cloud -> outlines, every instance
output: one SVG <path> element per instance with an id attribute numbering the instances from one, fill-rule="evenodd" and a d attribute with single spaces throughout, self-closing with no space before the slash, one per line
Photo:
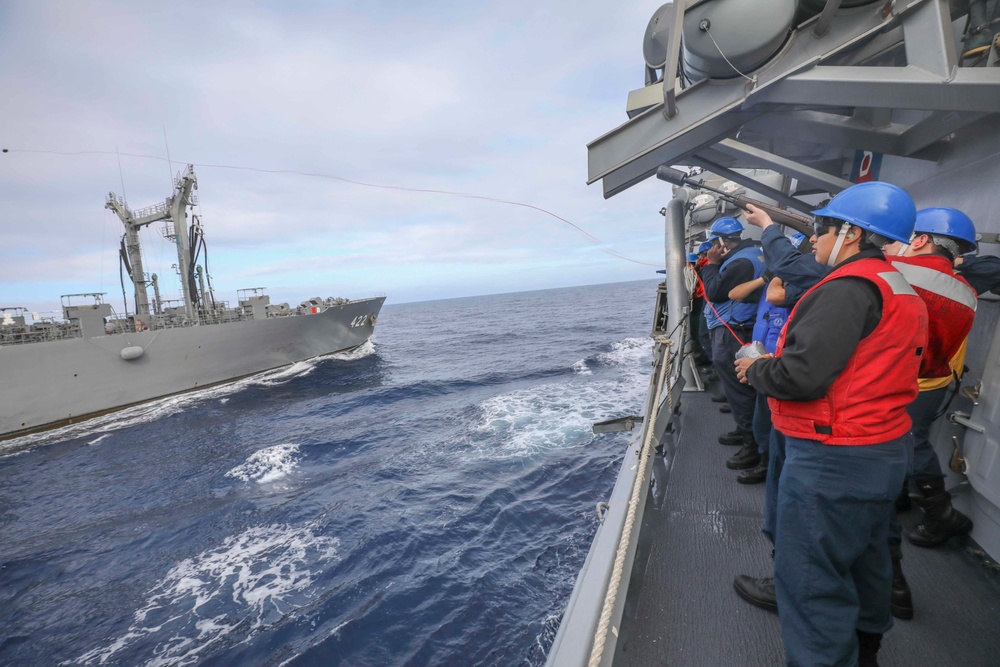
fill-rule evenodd
<path id="1" fill-rule="evenodd" d="M 369 288 L 416 299 L 520 289 L 648 277 L 652 269 L 610 257 L 592 240 L 540 211 L 481 200 L 369 187 L 338 180 L 475 194 L 531 204 L 570 219 L 616 252 L 653 264 L 661 259 L 659 209 L 668 191 L 648 182 L 606 202 L 597 186 L 586 187 L 586 143 L 623 122 L 626 92 L 642 84 L 641 36 L 658 2 L 610 7 L 605 3 L 439 3 L 417 6 L 378 3 L 294 4 L 271 2 L 175 3 L 41 2 L 6 4 L 0 33 L 0 115 L 6 122 L 1 143 L 15 151 L 0 157 L 0 272 L 7 300 L 36 300 L 39 284 L 52 285 L 58 294 L 118 283 L 117 244 L 122 228 L 103 207 L 108 191 L 123 193 L 136 209 L 165 199 L 172 177 L 188 161 L 198 163 L 199 204 L 217 284 L 229 286 L 241 278 L 279 277 L 293 288 L 342 275 L 357 297 Z M 143 233 L 148 270 L 171 276 L 171 247 L 150 228 Z M 20 151 L 103 152 L 107 154 L 61 155 Z M 229 166 L 293 171 L 298 174 L 266 173 Z"/>

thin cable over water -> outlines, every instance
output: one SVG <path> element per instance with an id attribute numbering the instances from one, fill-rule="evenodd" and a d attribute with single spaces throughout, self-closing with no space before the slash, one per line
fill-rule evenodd
<path id="1" fill-rule="evenodd" d="M 530 209 L 554 218 L 572 227 L 593 243 L 603 246 L 605 242 L 585 230 L 573 222 L 555 213 L 541 207 L 531 204 L 482 195 L 431 188 L 418 188 L 365 182 L 329 174 L 288 169 L 271 169 L 247 166 L 180 161 L 197 167 L 235 170 L 274 174 L 286 174 L 326 179 L 369 188 L 428 194 L 436 194 L 478 200 Z M 157 160 L 167 162 L 167 159 L 157 155 L 98 150 L 67 152 L 61 151 L 26 149 L 5 149 L 3 153 L 27 153 L 69 156 L 92 155 L 123 155 L 132 157 Z M 600 251 L 625 261 L 647 266 L 659 268 L 660 265 L 634 259 L 607 248 L 599 247 Z"/>

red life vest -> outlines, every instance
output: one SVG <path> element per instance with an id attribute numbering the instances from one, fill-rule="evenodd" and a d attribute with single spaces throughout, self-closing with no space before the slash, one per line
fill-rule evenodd
<path id="1" fill-rule="evenodd" d="M 830 445 L 865 445 L 882 443 L 902 436 L 911 428 L 911 421 L 905 409 L 918 395 L 917 381 L 921 352 L 926 343 L 928 318 L 924 303 L 899 272 L 882 259 L 867 257 L 836 268 L 802 297 L 800 304 L 815 290 L 831 280 L 847 277 L 863 278 L 873 283 L 882 296 L 882 317 L 875 329 L 859 342 L 845 369 L 838 375 L 823 398 L 809 401 L 792 401 L 769 398 L 774 427 L 789 436 L 818 441 Z M 793 310 L 778 341 L 776 356 L 781 357 L 787 332 L 795 319 L 798 304 Z"/>
<path id="2" fill-rule="evenodd" d="M 705 298 L 705 292 L 704 287 L 700 275 L 700 271 L 708 262 L 707 258 L 703 257 L 700 257 L 695 264 L 695 268 L 698 273 L 698 278 L 696 282 L 696 286 L 693 294 L 693 298 Z"/>
<path id="3" fill-rule="evenodd" d="M 952 376 L 950 361 L 959 350 L 972 329 L 977 303 L 977 293 L 964 279 L 955 275 L 952 263 L 945 257 L 938 255 L 922 255 L 911 257 L 895 257 L 890 259 L 895 268 L 902 274 L 924 301 L 928 311 L 928 342 L 922 357 L 919 378 L 939 378 Z"/>

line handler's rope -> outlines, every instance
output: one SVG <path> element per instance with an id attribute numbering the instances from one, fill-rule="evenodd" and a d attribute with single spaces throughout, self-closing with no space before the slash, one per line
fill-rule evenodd
<path id="1" fill-rule="evenodd" d="M 718 320 L 723 324 L 732 336 L 738 341 L 741 346 L 747 343 L 749 341 L 743 341 L 730 326 L 720 315 L 713 304 L 708 298 L 706 292 L 703 298 L 706 304 L 708 304 Z M 695 275 L 698 282 L 702 287 L 703 293 L 705 290 L 704 284 L 700 275 L 696 270 Z"/>
<path id="2" fill-rule="evenodd" d="M 650 409 L 650 414 L 645 417 L 644 424 L 645 436 L 638 462 L 638 471 L 630 496 L 626 519 L 616 555 L 608 592 L 605 599 L 589 661 L 587 667 L 598 667 L 601 662 L 621 580 L 632 531 L 634 526 L 644 478 L 641 472 L 652 453 L 653 432 L 658 413 L 658 401 L 654 400 Z M 656 379 L 656 398 L 660 396 L 666 378 L 670 376 L 675 355 L 669 353 L 674 341 L 665 337 L 657 337 L 654 342 L 664 345 L 665 349 L 662 360 L 657 369 L 660 375 Z M 673 409 L 669 389 L 667 399 L 669 410 Z"/>

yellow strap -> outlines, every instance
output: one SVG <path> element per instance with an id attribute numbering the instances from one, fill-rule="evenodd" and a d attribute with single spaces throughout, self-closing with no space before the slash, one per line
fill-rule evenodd
<path id="1" fill-rule="evenodd" d="M 920 392 L 929 391 L 947 386 L 952 382 L 954 375 L 935 378 L 919 378 L 918 383 Z M 964 366 L 965 355 L 966 357 L 968 337 L 962 343 L 960 347 L 950 360 L 949 365 L 953 372 L 960 378 L 962 374 Z"/>

